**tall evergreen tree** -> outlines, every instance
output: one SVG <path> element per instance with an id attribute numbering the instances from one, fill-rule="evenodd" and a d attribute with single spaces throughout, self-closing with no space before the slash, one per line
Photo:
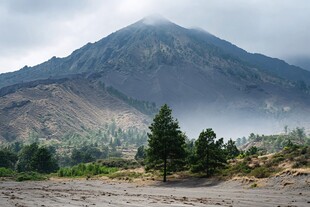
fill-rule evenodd
<path id="1" fill-rule="evenodd" d="M 225 146 L 225 150 L 227 154 L 227 158 L 230 159 L 232 159 L 236 157 L 240 154 L 240 152 L 237 147 L 235 143 L 232 139 L 231 140 L 230 138 Z"/>
<path id="2" fill-rule="evenodd" d="M 149 139 L 148 138 L 147 161 L 149 165 L 150 163 L 151 168 L 155 168 L 156 165 L 163 165 L 164 174 L 163 177 L 163 181 L 166 182 L 167 168 L 168 161 L 170 161 L 170 164 L 178 164 L 181 162 L 176 162 L 176 160 L 184 159 L 186 154 L 185 151 L 185 137 L 180 130 L 180 128 L 177 120 L 172 117 L 172 110 L 166 104 L 161 107 L 159 113 L 155 117 L 152 124 L 149 128 L 151 132 L 147 134 Z"/>
<path id="3" fill-rule="evenodd" d="M 145 149 L 143 145 L 139 147 L 138 146 L 137 152 L 135 156 L 136 161 L 137 160 L 140 160 L 145 158 Z"/>
<path id="4" fill-rule="evenodd" d="M 219 139 L 220 140 L 215 141 L 216 137 L 216 135 L 214 131 L 210 128 L 204 130 L 200 133 L 199 137 L 195 143 L 195 153 L 196 158 L 195 165 L 194 164 L 195 171 L 205 171 L 207 175 L 208 176 L 209 176 L 214 172 L 216 168 L 222 167 L 226 161 L 225 153 L 223 149 L 223 138 Z"/>

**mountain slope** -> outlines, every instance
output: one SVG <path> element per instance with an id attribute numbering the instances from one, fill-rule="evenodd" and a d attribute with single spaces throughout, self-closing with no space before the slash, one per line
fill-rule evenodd
<path id="1" fill-rule="evenodd" d="M 94 79 L 80 77 L 76 77 L 69 79 L 39 81 L 21 85 L 10 90 L 0 90 L 0 118 L 1 122 L 0 129 L 0 140 L 12 141 L 16 139 L 26 139 L 31 133 L 35 132 L 41 137 L 49 139 L 59 139 L 65 134 L 70 132 L 82 134 L 86 129 L 98 129 L 110 123 L 115 122 L 117 126 L 123 129 L 136 128 L 145 130 L 150 120 L 148 116 L 142 113 L 129 105 L 122 100 L 110 94 L 101 82 L 99 82 Z"/>
<path id="2" fill-rule="evenodd" d="M 232 127 L 221 130 L 234 131 L 238 126 L 247 124 L 251 126 L 245 133 L 261 129 L 258 125 L 258 119 L 263 128 L 275 129 L 268 123 L 292 124 L 292 125 L 309 123 L 309 110 L 310 98 L 309 93 L 310 73 L 297 67 L 288 65 L 283 61 L 256 54 L 251 54 L 227 42 L 200 30 L 186 29 L 162 18 L 147 17 L 94 43 L 90 43 L 75 51 L 70 56 L 63 58 L 54 57 L 48 61 L 33 67 L 26 67 L 16 72 L 0 75 L 0 87 L 17 83 L 52 77 L 57 78 L 65 77 L 72 74 L 94 75 L 108 86 L 112 86 L 128 96 L 141 100 L 151 101 L 160 104 L 167 103 L 172 106 L 182 125 L 186 128 L 196 128 L 215 127 L 219 125 Z"/>
<path id="3" fill-rule="evenodd" d="M 222 40 L 204 31 L 192 29 L 186 29 L 164 19 L 151 21 L 153 17 L 147 17 L 106 37 L 95 43 L 90 43 L 75 51 L 70 56 L 63 58 L 59 58 L 53 57 L 48 61 L 33 67 L 25 67 L 18 71 L 0 75 L 0 87 L 25 81 L 85 72 L 91 73 L 95 71 L 123 70 L 127 72 L 133 70 L 148 70 L 156 68 L 162 65 L 175 66 L 190 64 L 190 66 L 204 67 L 209 65 L 211 66 L 217 59 L 221 61 L 226 60 L 242 62 L 242 65 L 250 66 L 288 80 L 297 81 L 303 81 L 307 84 L 310 84 L 310 73 L 295 66 L 292 66 L 279 59 L 271 58 L 258 54 L 251 54 L 224 40 Z M 225 65 L 216 65 L 220 67 Z"/>

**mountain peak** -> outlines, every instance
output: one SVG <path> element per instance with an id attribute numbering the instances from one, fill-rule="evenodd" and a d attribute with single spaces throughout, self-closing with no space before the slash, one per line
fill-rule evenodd
<path id="1" fill-rule="evenodd" d="M 147 16 L 143 18 L 140 22 L 144 23 L 142 24 L 151 25 L 157 25 L 168 24 L 173 23 L 169 21 L 169 20 L 162 16 L 158 14 L 153 14 L 148 16 Z"/>

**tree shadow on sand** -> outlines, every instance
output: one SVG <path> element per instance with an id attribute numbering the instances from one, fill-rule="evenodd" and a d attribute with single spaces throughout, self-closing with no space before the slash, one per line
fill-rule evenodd
<path id="1" fill-rule="evenodd" d="M 168 178 L 167 182 L 159 182 L 155 184 L 154 185 L 154 186 L 163 187 L 184 187 L 188 188 L 205 187 L 211 187 L 216 186 L 220 184 L 225 181 L 216 178 L 184 178 L 180 179 L 173 179 L 169 180 Z"/>

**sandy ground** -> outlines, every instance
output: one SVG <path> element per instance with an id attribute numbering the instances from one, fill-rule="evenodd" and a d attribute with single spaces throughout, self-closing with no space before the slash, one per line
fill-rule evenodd
<path id="1" fill-rule="evenodd" d="M 165 184 L 158 182 L 144 184 L 138 183 L 128 183 L 104 180 L 57 180 L 24 182 L 4 181 L 0 181 L 0 207 L 8 207 L 15 206 L 19 207 L 48 206 L 54 207 L 65 206 L 143 206 L 230 206 L 242 206 L 246 207 L 255 206 L 287 206 L 310 207 L 310 197 L 309 176 L 305 176 L 297 179 L 303 184 L 294 185 L 293 180 L 290 184 L 283 183 L 283 179 L 279 177 L 267 182 L 264 187 L 250 188 L 248 183 L 238 180 L 234 180 L 223 182 L 205 179 L 194 179 L 179 181 L 170 181 Z"/>

